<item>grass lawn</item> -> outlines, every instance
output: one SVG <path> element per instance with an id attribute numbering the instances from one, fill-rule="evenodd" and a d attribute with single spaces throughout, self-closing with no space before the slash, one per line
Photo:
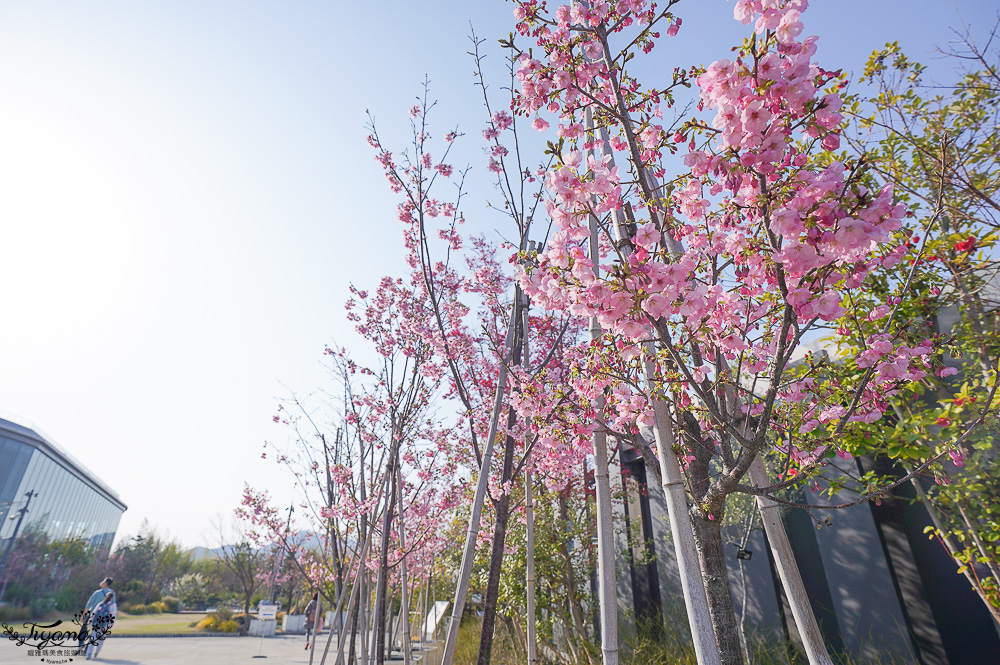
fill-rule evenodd
<path id="1" fill-rule="evenodd" d="M 113 633 L 121 635 L 130 634 L 175 633 L 199 633 L 191 624 L 199 622 L 207 616 L 206 614 L 189 613 L 185 614 L 172 614 L 168 613 L 156 614 L 132 615 L 120 612 L 117 617 L 113 629 Z"/>

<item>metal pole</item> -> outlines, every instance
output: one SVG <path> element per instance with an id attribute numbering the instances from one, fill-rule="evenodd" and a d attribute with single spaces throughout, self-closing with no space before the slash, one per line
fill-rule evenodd
<path id="1" fill-rule="evenodd" d="M 618 631 L 617 576 L 615 568 L 615 552 L 606 431 L 600 421 L 605 402 L 603 392 L 597 400 L 597 428 L 593 434 L 597 523 L 599 596 L 603 665 L 618 665 Z M 600 277 L 600 263 L 597 219 L 591 214 L 589 249 L 595 278 Z M 599 320 L 595 314 L 590 321 L 590 338 L 592 342 L 600 339 L 603 334 Z M 593 127 L 591 107 L 585 110 L 587 127 Z M 593 155 L 593 150 L 588 150 L 588 156 Z"/>

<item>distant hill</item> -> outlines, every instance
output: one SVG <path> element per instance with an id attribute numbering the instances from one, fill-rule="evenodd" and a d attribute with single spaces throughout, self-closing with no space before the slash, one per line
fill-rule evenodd
<path id="1" fill-rule="evenodd" d="M 218 558 L 223 548 L 222 547 L 210 548 L 198 546 L 188 551 L 193 561 L 208 560 Z M 290 538 L 290 542 L 294 545 L 307 545 L 320 542 L 319 538 L 315 532 L 301 532 Z"/>

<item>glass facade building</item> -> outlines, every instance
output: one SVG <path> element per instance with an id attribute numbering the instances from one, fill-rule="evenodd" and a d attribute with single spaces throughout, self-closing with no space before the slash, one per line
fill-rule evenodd
<path id="1" fill-rule="evenodd" d="M 18 511 L 25 506 L 28 493 L 34 491 L 18 534 L 31 529 L 44 533 L 51 541 L 77 537 L 88 541 L 93 548 L 109 550 L 116 533 L 121 516 L 127 507 L 112 490 L 91 472 L 50 440 L 28 427 L 0 418 L 0 547 L 5 547 L 17 525 Z"/>

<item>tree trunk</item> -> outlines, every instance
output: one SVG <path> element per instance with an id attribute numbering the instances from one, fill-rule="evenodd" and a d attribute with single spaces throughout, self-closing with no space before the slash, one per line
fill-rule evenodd
<path id="1" fill-rule="evenodd" d="M 476 551 L 476 545 L 481 519 L 482 506 L 485 499 L 492 455 L 507 377 L 507 351 L 512 349 L 519 313 L 520 289 L 515 287 L 515 308 L 511 316 L 504 346 L 504 357 L 501 361 L 489 431 L 484 446 L 470 522 L 458 575 L 458 582 L 452 607 L 452 615 L 445 642 L 441 665 L 452 665 L 457 644 L 457 637 L 466 600 Z"/>
<path id="2" fill-rule="evenodd" d="M 583 616 L 583 609 L 576 591 L 577 587 L 576 576 L 568 546 L 564 541 L 559 541 L 559 550 L 564 562 L 563 583 L 566 588 L 567 596 L 567 602 L 572 620 L 572 629 L 586 656 L 588 664 L 592 662 L 590 651 L 587 647 L 588 638 Z M 560 493 L 558 500 L 560 519 L 564 524 L 569 522 L 568 507 L 568 499 L 565 493 Z M 579 662 L 579 658 L 576 654 L 574 658 Z M 568 633 L 569 624 L 566 624 Z"/>
<path id="3" fill-rule="evenodd" d="M 650 360 L 646 360 L 643 366 L 647 388 L 654 414 L 654 425 L 659 471 L 675 555 L 678 567 L 685 607 L 697 661 L 701 665 L 718 665 L 719 659 L 717 646 L 692 531 L 682 473 L 673 447 L 675 440 L 665 402 L 657 397 L 655 381 L 655 368 Z M 620 209 L 613 211 L 615 237 L 627 253 L 631 253 L 631 242 L 625 226 L 626 221 Z M 606 128 L 601 127 L 599 131 L 602 156 L 610 158 L 608 166 L 614 168 L 614 158 Z M 594 129 L 591 117 L 587 129 Z M 645 345 L 647 350 L 654 351 L 650 343 Z M 648 173 L 643 169 L 642 175 L 648 177 Z M 677 251 L 680 247 L 672 247 L 671 251 Z"/>
<path id="4" fill-rule="evenodd" d="M 696 505 L 692 510 L 691 519 L 694 537 L 703 573 L 703 579 L 719 652 L 721 665 L 743 665 L 742 649 L 740 645 L 739 630 L 732 601 L 724 555 L 724 551 L 720 525 L 722 514 L 715 514 L 713 520 L 701 515 L 701 509 Z"/>
<path id="5" fill-rule="evenodd" d="M 572 635 L 568 629 L 565 632 L 566 645 L 570 653 L 573 663 L 582 665 L 580 654 L 574 635 Z M 558 612 L 558 618 L 563 626 L 568 626 L 569 619 L 566 615 L 566 610 L 564 606 L 556 602 L 553 611 Z"/>
<path id="6" fill-rule="evenodd" d="M 371 623 L 369 609 L 371 594 L 369 576 L 366 571 L 362 576 L 362 585 L 360 599 L 360 604 L 362 633 L 360 636 L 360 651 L 362 665 L 369 663 L 368 653 L 369 649 L 369 632 Z M 356 665 L 353 662 L 349 665 Z"/>
<path id="7" fill-rule="evenodd" d="M 527 616 L 525 641 L 528 665 L 535 665 L 537 657 L 536 652 L 537 647 L 535 611 L 535 578 L 534 555 L 534 535 L 532 493 L 532 482 L 530 469 L 525 469 L 526 532 L 526 579 L 527 589 L 526 610 Z"/>
<path id="8" fill-rule="evenodd" d="M 496 518 L 484 605 L 479 649 L 477 657 L 477 665 L 489 665 L 490 661 L 496 624 L 496 616 L 499 597 L 499 585 L 510 513 L 510 492 L 502 492 L 494 505 Z M 524 335 L 524 322 L 521 313 L 522 309 L 521 294 L 519 289 L 515 296 L 517 300 L 512 317 L 515 322 L 515 331 L 512 352 L 512 364 L 519 365 L 521 361 Z M 513 482 L 514 442 L 513 436 L 508 435 L 505 440 L 501 482 L 502 487 L 507 487 Z M 513 408 L 508 408 L 508 432 L 516 425 L 516 414 Z"/>
<path id="9" fill-rule="evenodd" d="M 348 665 L 356 665 L 355 657 L 356 653 L 355 635 L 357 634 L 360 613 L 360 603 L 355 601 L 349 617 L 349 624 L 348 639 L 350 639 L 347 661 Z M 358 595 L 360 595 L 360 591 L 363 584 L 363 574 L 358 574 L 354 583 L 358 588 Z M 361 562 L 362 569 L 365 562 Z M 356 593 L 353 589 L 351 593 Z"/>
<path id="10" fill-rule="evenodd" d="M 403 553 L 400 563 L 401 600 L 400 605 L 401 635 L 401 649 L 403 653 L 404 665 L 411 665 L 409 617 L 409 602 L 407 584 L 408 584 L 406 562 L 405 527 L 403 517 L 402 475 L 397 450 L 396 469 L 396 481 L 399 506 L 398 528 L 399 546 Z"/>
<path id="11" fill-rule="evenodd" d="M 662 486 L 678 568 L 689 626 L 691 630 L 697 660 L 700 665 L 718 665 L 720 661 L 715 628 L 713 624 L 705 587 L 702 581 L 702 572 L 687 503 L 682 474 L 674 448 L 675 440 L 673 426 L 666 411 L 666 404 L 655 397 L 654 370 L 648 361 L 645 366 L 647 385 L 651 395 L 654 417 L 654 427 Z"/>
<path id="12" fill-rule="evenodd" d="M 244 635 L 248 634 L 250 623 L 250 611 L 249 613 L 252 597 L 252 592 L 245 594 L 244 602 L 244 623 L 240 632 Z"/>
<path id="13" fill-rule="evenodd" d="M 395 482 L 395 476 L 393 472 L 394 458 L 390 456 L 390 467 L 387 471 L 390 475 L 390 490 L 382 527 L 380 554 L 375 603 L 374 644 L 371 656 L 377 665 L 384 665 L 385 656 L 386 616 L 386 590 L 388 579 L 388 554 L 392 514 L 396 503 Z"/>
<path id="14" fill-rule="evenodd" d="M 355 554 L 350 567 L 357 570 L 351 589 L 350 597 L 347 608 L 348 615 L 354 614 L 360 597 L 365 568 L 364 564 L 370 544 L 371 533 L 369 533 L 360 551 Z M 353 635 L 349 635 L 344 631 L 339 631 L 338 636 L 338 645 L 336 657 L 336 662 L 342 662 L 346 640 L 350 637 L 353 645 Z M 334 632 L 330 630 L 320 664 L 325 665 Z M 341 615 L 346 594 L 342 593 L 337 603 L 335 614 Z M 313 650 L 310 656 L 310 663 L 312 663 Z M 319 605 L 317 605 L 317 615 L 319 611 Z M 318 620 L 313 623 L 318 626 Z"/>
<path id="15" fill-rule="evenodd" d="M 489 665 L 494 635 L 499 591 L 499 587 L 509 516 L 510 493 L 501 493 L 495 504 L 496 519 L 492 546 L 489 572 L 484 604 L 479 651 L 477 658 L 477 665 Z M 512 479 L 514 448 L 514 438 L 508 435 L 505 442 L 502 476 L 502 483 L 505 487 Z M 512 427 L 517 422 L 514 410 L 510 408 L 508 416 L 508 427 Z"/>
<path id="16" fill-rule="evenodd" d="M 537 658 L 537 647 L 535 605 L 535 578 L 533 500 L 533 492 L 530 466 L 526 458 L 524 476 L 526 535 L 526 624 L 525 647 L 528 665 L 535 665 Z M 529 337 L 529 315 L 530 303 L 526 296 L 522 314 L 521 329 L 522 363 L 526 371 L 530 368 Z M 534 250 L 534 243 L 530 242 L 528 250 Z"/>

